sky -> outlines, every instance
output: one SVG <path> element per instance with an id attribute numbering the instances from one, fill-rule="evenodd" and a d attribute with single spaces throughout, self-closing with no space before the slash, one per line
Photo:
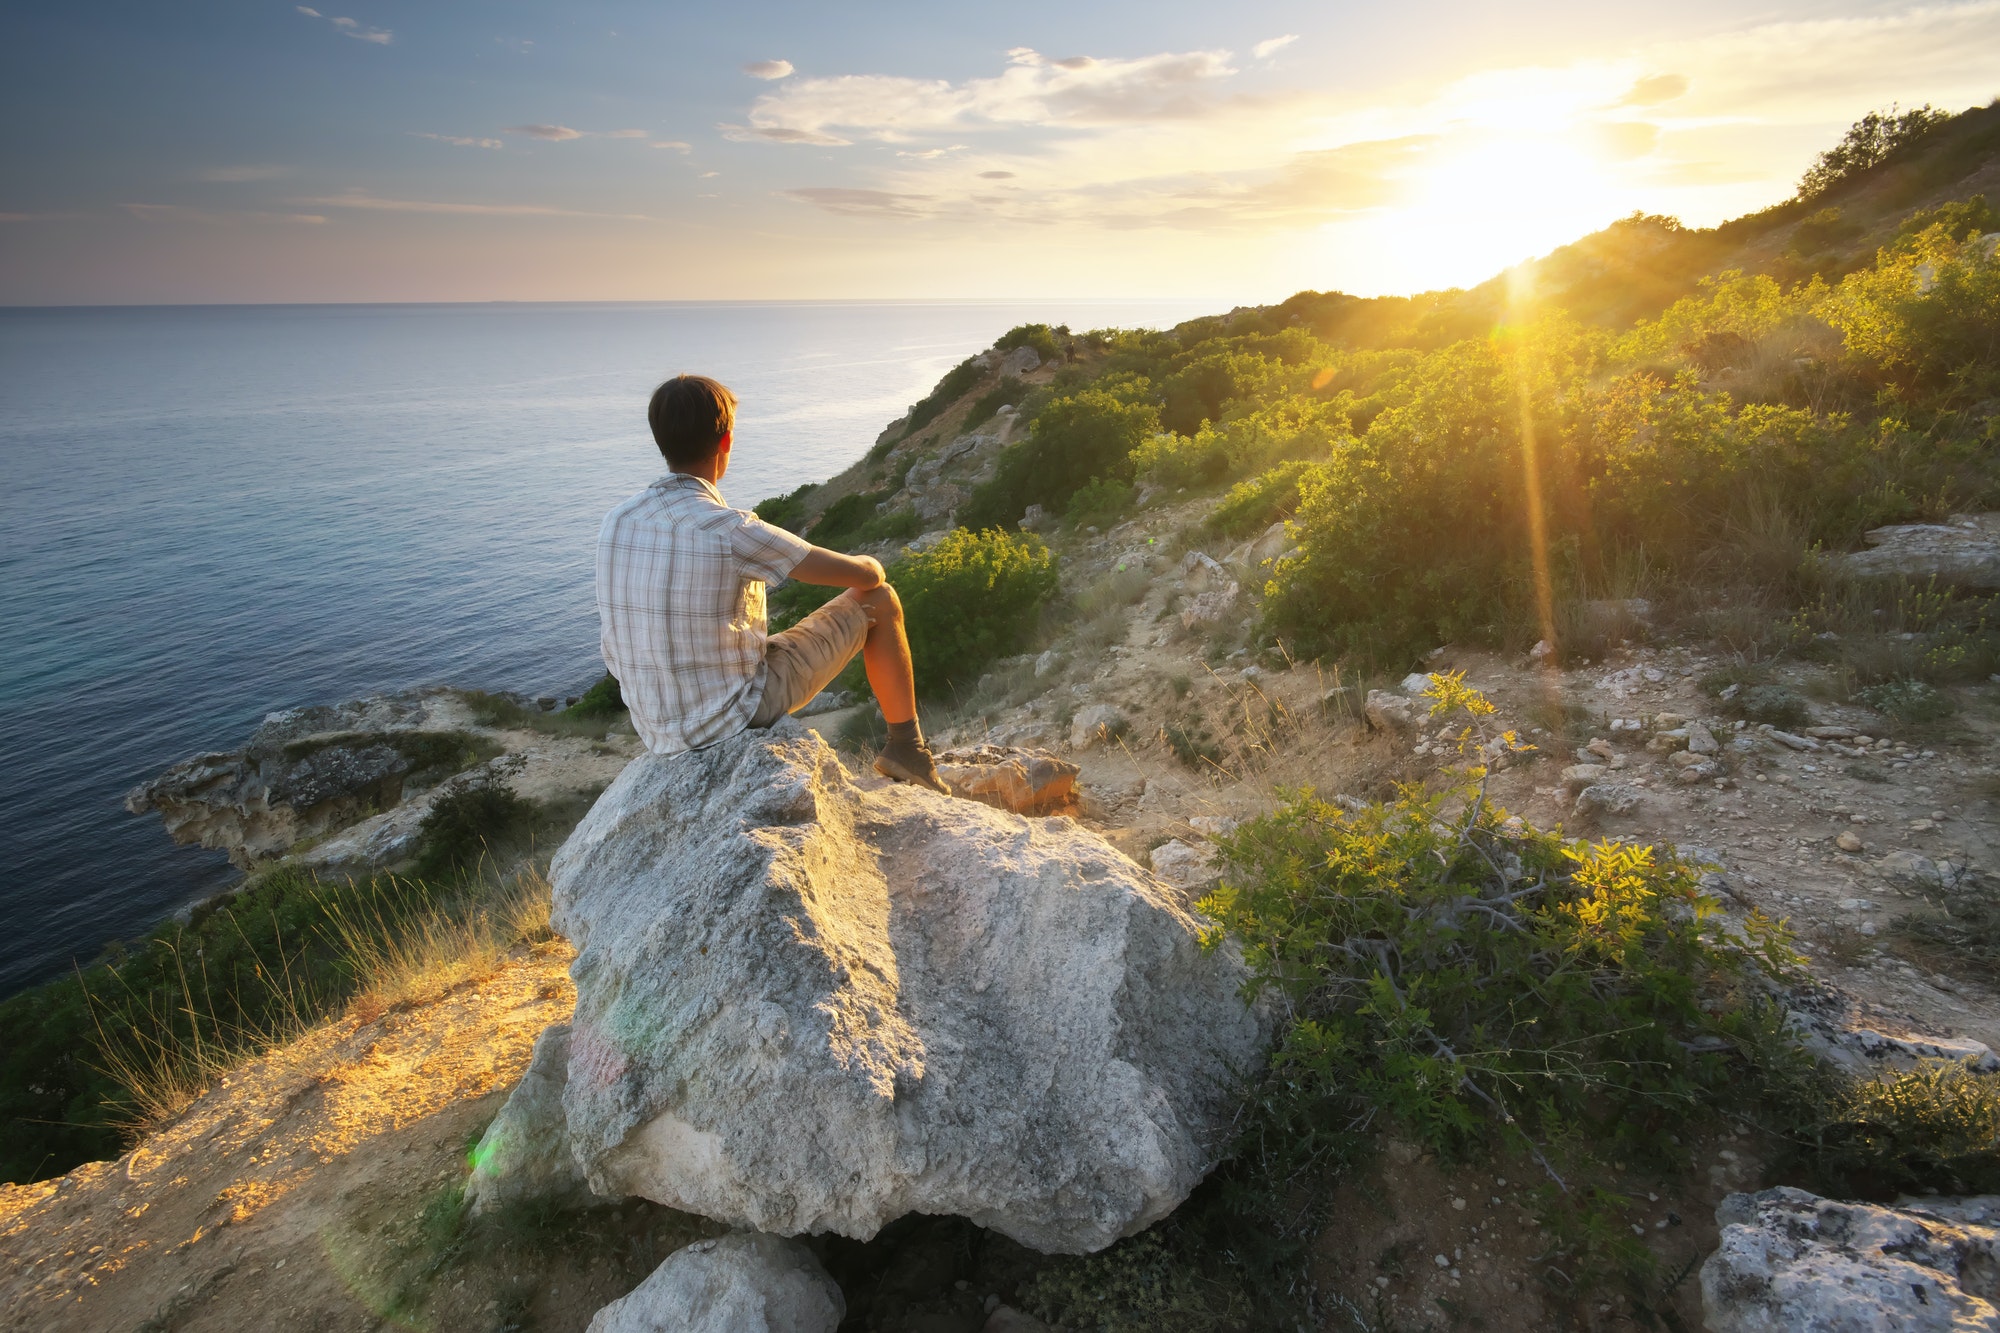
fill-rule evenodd
<path id="1" fill-rule="evenodd" d="M 1271 301 L 1305 288 L 1376 295 L 1472 284 L 1638 209 L 1705 226 L 1784 199 L 1815 154 L 1870 108 L 1930 103 L 1953 112 L 2000 96 L 2000 3 L 1677 3 L 1312 3 L 829 4 L 326 0 L 310 5 L 269 0 L 12 5 L 0 61 L 0 305 L 362 301 L 1211 297 L 1223 305 Z"/>

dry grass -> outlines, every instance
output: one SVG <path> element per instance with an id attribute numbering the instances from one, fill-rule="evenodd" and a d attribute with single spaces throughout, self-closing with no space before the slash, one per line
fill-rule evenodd
<path id="1" fill-rule="evenodd" d="M 364 907 L 337 905 L 321 944 L 331 949 L 352 981 L 344 1001 L 292 972 L 287 954 L 283 974 L 268 979 L 279 997 L 275 1017 L 253 1027 L 226 1023 L 196 996 L 211 994 L 207 985 L 195 986 L 203 960 L 189 961 L 178 949 L 179 992 L 167 1021 L 107 1032 L 98 1008 L 97 1053 L 100 1067 L 127 1095 L 122 1129 L 138 1135 L 179 1115 L 224 1075 L 252 1059 L 293 1042 L 334 1013 L 365 1023 L 391 1010 L 425 1003 L 496 973 L 513 945 L 549 937 L 550 887 L 542 874 L 531 868 L 481 895 L 439 901 L 426 898 L 416 885 L 393 879 L 379 880 Z"/>

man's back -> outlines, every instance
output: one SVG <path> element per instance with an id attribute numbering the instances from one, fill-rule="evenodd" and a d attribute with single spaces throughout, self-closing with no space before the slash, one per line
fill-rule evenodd
<path id="1" fill-rule="evenodd" d="M 759 705 L 765 681 L 765 583 L 783 580 L 812 547 L 807 541 L 727 506 L 711 482 L 682 473 L 672 473 L 612 509 L 601 527 L 597 552 L 596 593 L 605 663 L 619 682 L 635 728 L 652 751 L 671 754 L 712 743 L 745 728 Z"/>

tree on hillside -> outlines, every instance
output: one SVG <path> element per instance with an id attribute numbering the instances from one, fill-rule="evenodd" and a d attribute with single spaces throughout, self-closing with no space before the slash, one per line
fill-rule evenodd
<path id="1" fill-rule="evenodd" d="M 1872 111 L 1853 124 L 1838 145 L 1821 153 L 1799 182 L 1797 197 L 1807 201 L 1828 192 L 1832 187 L 1886 161 L 1952 118 L 1927 104 L 1900 114 L 1894 104 L 1886 111 Z"/>

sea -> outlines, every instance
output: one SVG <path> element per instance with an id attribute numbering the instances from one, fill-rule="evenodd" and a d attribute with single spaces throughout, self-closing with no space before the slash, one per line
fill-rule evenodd
<path id="1" fill-rule="evenodd" d="M 1215 301 L 359 305 L 0 309 L 0 923 L 0 997 L 84 963 L 236 878 L 222 853 L 172 845 L 155 817 L 126 814 L 125 792 L 187 755 L 238 746 L 268 711 L 432 683 L 560 695 L 576 692 L 601 673 L 592 596 L 593 543 L 602 512 L 664 471 L 643 419 L 651 387 L 673 372 L 714 374 L 740 394 L 738 440 L 724 494 L 741 507 L 842 471 L 951 366 L 1021 322 L 1158 329 L 1223 306 Z"/>

